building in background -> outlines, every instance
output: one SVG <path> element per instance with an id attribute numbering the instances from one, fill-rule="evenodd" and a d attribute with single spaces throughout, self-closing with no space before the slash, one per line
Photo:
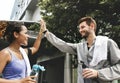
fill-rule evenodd
<path id="1" fill-rule="evenodd" d="M 44 66 L 46 70 L 44 73 L 43 78 L 39 74 L 40 78 L 39 83 L 76 83 L 76 77 L 74 75 L 74 68 L 72 68 L 72 54 L 70 57 L 68 53 L 62 53 L 53 46 L 48 42 L 46 41 L 48 40 L 43 39 L 41 45 L 40 49 L 39 50 L 36 54 L 36 57 L 29 57 L 30 59 L 30 61 L 32 65 L 36 63 L 37 63 Z M 36 5 L 38 4 L 38 0 L 16 0 L 14 4 L 14 5 L 11 15 L 10 19 L 13 20 L 21 20 L 25 22 L 26 23 L 30 23 L 30 24 L 35 22 L 39 20 L 40 20 L 40 8 Z M 29 45 L 27 46 L 31 46 L 33 44 L 34 40 L 34 38 L 31 38 L 29 41 Z M 45 48 L 45 46 L 46 42 L 52 46 Z M 40 81 L 43 80 L 43 82 Z"/>
<path id="2" fill-rule="evenodd" d="M 10 19 L 13 20 L 21 20 L 32 21 L 36 21 L 40 20 L 40 8 L 36 5 L 38 4 L 38 0 L 15 0 L 14 6 L 12 11 Z"/>

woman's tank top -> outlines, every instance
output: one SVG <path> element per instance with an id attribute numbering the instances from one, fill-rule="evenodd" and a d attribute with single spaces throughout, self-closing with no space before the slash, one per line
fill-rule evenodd
<path id="1" fill-rule="evenodd" d="M 13 52 L 9 50 L 11 49 L 7 48 L 10 53 L 11 59 L 11 60 L 5 67 L 2 74 L 3 74 L 3 78 L 8 79 L 18 79 L 25 78 L 26 74 L 26 65 L 24 59 L 21 60 L 17 58 L 14 54 L 15 53 L 11 53 Z"/>

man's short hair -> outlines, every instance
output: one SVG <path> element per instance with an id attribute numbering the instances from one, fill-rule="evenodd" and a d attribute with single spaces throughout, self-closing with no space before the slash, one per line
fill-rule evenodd
<path id="1" fill-rule="evenodd" d="M 95 26 L 94 28 L 96 28 L 93 30 L 97 31 L 96 30 L 97 25 L 95 20 L 91 17 L 89 16 L 85 16 L 87 17 L 84 17 L 78 20 L 78 25 L 83 22 L 86 21 L 86 23 L 89 27 L 92 22 Z"/>

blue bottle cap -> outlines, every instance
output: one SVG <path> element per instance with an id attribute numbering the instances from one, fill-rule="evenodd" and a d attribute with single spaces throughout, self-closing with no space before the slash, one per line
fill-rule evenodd
<path id="1" fill-rule="evenodd" d="M 38 70 L 45 71 L 45 68 L 42 66 L 35 64 L 35 66 L 34 64 L 32 68 L 36 71 L 40 71 Z"/>

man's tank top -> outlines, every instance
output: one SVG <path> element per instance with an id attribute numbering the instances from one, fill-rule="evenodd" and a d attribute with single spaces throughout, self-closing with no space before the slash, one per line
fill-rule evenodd
<path id="1" fill-rule="evenodd" d="M 5 67 L 2 74 L 3 74 L 3 78 L 8 79 L 18 79 L 25 78 L 26 74 L 26 65 L 24 59 L 21 60 L 17 58 L 14 54 L 15 53 L 11 53 L 13 52 L 8 48 L 7 48 L 10 54 L 11 58 L 11 60 Z"/>

